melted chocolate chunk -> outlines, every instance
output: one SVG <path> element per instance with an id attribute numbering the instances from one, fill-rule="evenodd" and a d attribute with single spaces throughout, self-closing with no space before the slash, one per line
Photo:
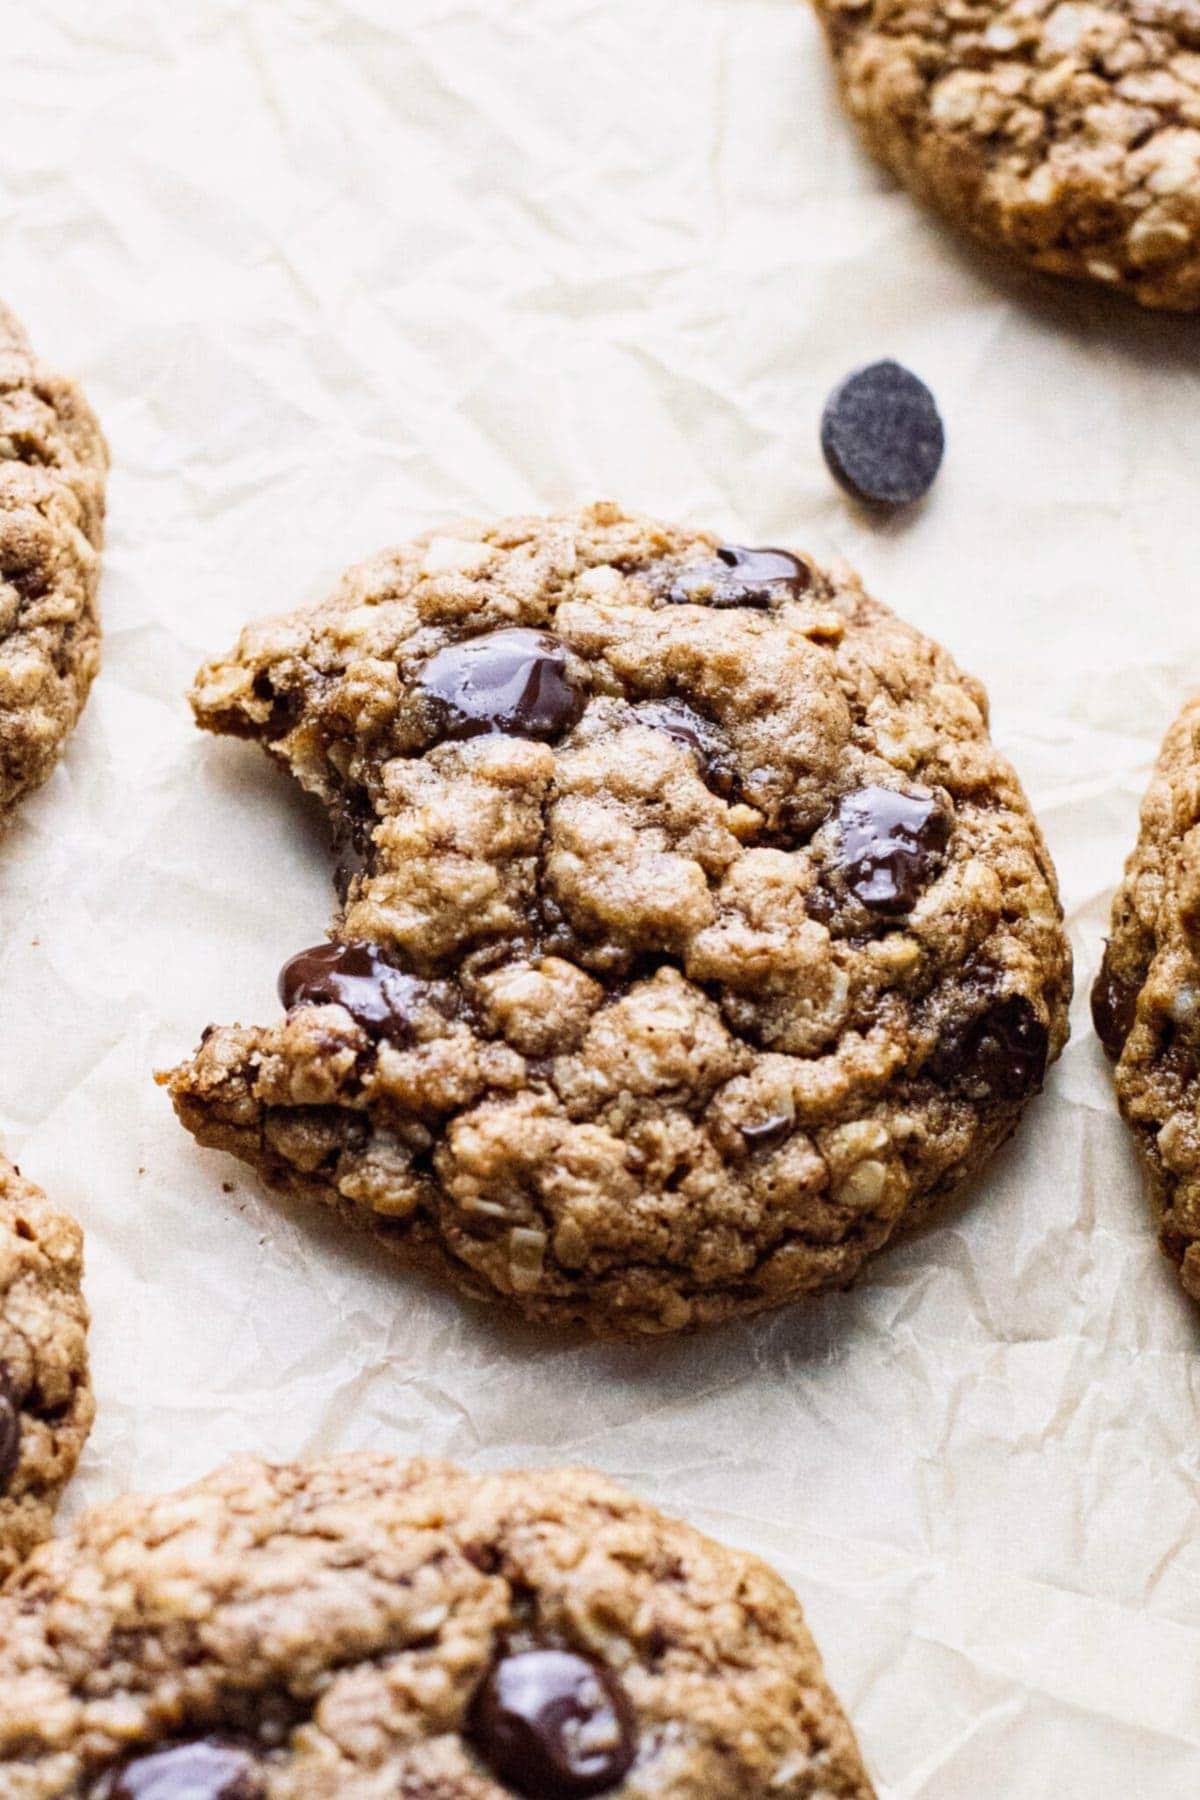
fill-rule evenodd
<path id="1" fill-rule="evenodd" d="M 788 551 L 772 548 L 758 549 L 729 545 L 719 547 L 714 559 L 680 570 L 664 596 L 669 603 L 705 605 L 721 609 L 741 607 L 762 609 L 783 601 L 799 598 L 811 585 L 811 569 Z"/>
<path id="2" fill-rule="evenodd" d="M 444 995 L 434 985 L 402 972 L 384 959 L 375 946 L 366 942 L 325 943 L 300 952 L 284 965 L 277 985 L 282 1004 L 289 1010 L 299 1006 L 337 1004 L 345 1008 L 370 1035 L 403 1044 L 412 1042 L 417 1012 L 431 1003 L 443 1007 Z"/>
<path id="3" fill-rule="evenodd" d="M 19 1463 L 21 1440 L 21 1415 L 10 1370 L 0 1362 L 0 1496 L 6 1492 Z"/>
<path id="4" fill-rule="evenodd" d="M 106 1775 L 92 1790 L 92 1800 L 264 1800 L 266 1789 L 260 1770 L 248 1752 L 214 1737 L 168 1746 L 133 1759 Z"/>
<path id="5" fill-rule="evenodd" d="M 447 647 L 433 656 L 421 671 L 416 685 L 430 704 L 438 737 L 458 740 L 486 734 L 506 734 L 547 741 L 559 737 L 579 720 L 586 697 L 573 685 L 568 672 L 565 646 L 551 634 L 522 628 L 500 630 Z"/>
<path id="6" fill-rule="evenodd" d="M 841 863 L 849 889 L 871 910 L 888 916 L 910 912 L 935 869 L 949 836 L 951 819 L 932 795 L 914 795 L 872 785 L 842 798 L 837 814 L 841 835 Z"/>
<path id="7" fill-rule="evenodd" d="M 840 484 L 857 498 L 871 504 L 891 508 L 912 504 L 927 492 L 941 467 L 946 435 L 933 396 L 923 381 L 890 359 L 856 371 L 837 388 L 826 403 L 821 426 L 821 444 L 828 466 Z"/>
<path id="8" fill-rule="evenodd" d="M 1106 945 L 1104 957 L 1091 994 L 1091 1011 L 1096 1032 L 1107 1055 L 1114 1061 L 1119 1060 L 1136 1017 L 1138 990 L 1125 983 L 1116 973 L 1111 962 L 1111 945 Z"/>
<path id="9" fill-rule="evenodd" d="M 1009 995 L 995 1002 L 942 1044 L 934 1061 L 934 1073 L 952 1085 L 987 1089 L 991 1097 L 1015 1101 L 1041 1089 L 1045 1078 L 1050 1035 L 1030 1002 L 1021 995 Z"/>
<path id="10" fill-rule="evenodd" d="M 739 1130 L 748 1148 L 754 1151 L 768 1151 L 777 1148 L 791 1135 L 795 1125 L 794 1113 L 771 1115 L 759 1121 L 740 1124 Z"/>
<path id="11" fill-rule="evenodd" d="M 494 1665 L 475 1699 L 470 1726 L 478 1751 L 499 1778 L 528 1800 L 580 1800 L 609 1791 L 620 1783 L 632 1765 L 635 1753 L 632 1707 L 614 1674 L 601 1665 L 567 1651 L 544 1649 L 504 1655 Z"/>
<path id="12" fill-rule="evenodd" d="M 736 773 L 729 748 L 716 728 L 689 708 L 673 701 L 639 703 L 634 709 L 638 721 L 662 732 L 682 744 L 692 753 L 708 786 L 721 797 L 728 798 L 736 784 Z"/>

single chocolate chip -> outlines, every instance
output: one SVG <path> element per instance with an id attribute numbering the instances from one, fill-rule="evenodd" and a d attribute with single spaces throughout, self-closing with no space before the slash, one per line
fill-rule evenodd
<path id="1" fill-rule="evenodd" d="M 11 1372 L 6 1365 L 0 1362 L 0 1496 L 6 1492 L 19 1463 L 21 1442 L 21 1416 Z"/>
<path id="2" fill-rule="evenodd" d="M 830 396 L 823 413 L 820 439 L 828 466 L 837 480 L 860 500 L 889 508 L 912 504 L 929 490 L 941 466 L 946 436 L 932 393 L 921 380 L 896 362 L 885 360 L 854 372 Z"/>
<path id="3" fill-rule="evenodd" d="M 945 1036 L 934 1060 L 934 1073 L 957 1086 L 984 1087 L 993 1098 L 1015 1101 L 1041 1089 L 1045 1078 L 1049 1044 L 1049 1032 L 1026 997 L 1012 994 L 997 1001 L 957 1032 Z"/>
<path id="4" fill-rule="evenodd" d="M 564 644 L 548 633 L 521 628 L 496 631 L 444 648 L 430 659 L 418 676 L 417 687 L 430 704 L 438 737 L 456 739 L 496 733 L 550 741 L 574 725 L 583 711 L 585 696 L 571 683 Z"/>
<path id="5" fill-rule="evenodd" d="M 911 911 L 947 843 L 951 824 L 950 816 L 932 795 L 906 793 L 872 785 L 845 796 L 839 803 L 837 817 L 841 835 L 840 861 L 849 888 L 871 910 L 889 916 Z"/>
<path id="6" fill-rule="evenodd" d="M 470 1727 L 479 1753 L 500 1778 L 528 1800 L 579 1800 L 608 1791 L 621 1782 L 633 1763 L 635 1751 L 632 1706 L 613 1673 L 598 1663 L 564 1650 L 542 1649 L 504 1655 L 493 1666 L 475 1699 Z"/>
<path id="7" fill-rule="evenodd" d="M 728 797 L 736 783 L 736 773 L 727 743 L 714 726 L 684 705 L 671 701 L 639 703 L 634 709 L 636 718 L 680 743 L 692 753 L 708 785 L 721 797 Z"/>
<path id="8" fill-rule="evenodd" d="M 101 1778 L 100 1783 L 92 1789 L 93 1800 L 262 1800 L 267 1791 L 259 1769 L 248 1752 L 213 1737 L 190 1742 L 171 1745 L 130 1760 Z"/>
<path id="9" fill-rule="evenodd" d="M 798 598 L 811 586 L 812 574 L 808 566 L 786 550 L 725 545 L 718 549 L 713 559 L 679 570 L 664 596 L 670 604 L 696 604 L 719 608 L 766 608 L 777 602 Z"/>
<path id="10" fill-rule="evenodd" d="M 430 1003 L 442 1008 L 446 999 L 440 987 L 406 974 L 387 961 L 370 942 L 325 943 L 300 952 L 285 964 L 277 981 L 280 1000 L 288 1010 L 300 1006 L 334 1004 L 344 1007 L 371 1036 L 401 1043 L 412 1042 L 417 1013 Z"/>
<path id="11" fill-rule="evenodd" d="M 1117 975 L 1111 959 L 1111 945 L 1106 945 L 1104 957 L 1091 994 L 1091 1007 L 1094 1026 L 1106 1054 L 1114 1061 L 1119 1060 L 1136 1018 L 1138 991 Z"/>
<path id="12" fill-rule="evenodd" d="M 794 1113 L 775 1113 L 759 1121 L 741 1124 L 738 1129 L 750 1150 L 772 1150 L 782 1144 L 792 1133 L 795 1123 Z"/>

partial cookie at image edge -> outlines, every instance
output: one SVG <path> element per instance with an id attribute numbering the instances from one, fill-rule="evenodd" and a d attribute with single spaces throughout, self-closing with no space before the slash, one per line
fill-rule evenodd
<path id="1" fill-rule="evenodd" d="M 104 520 L 108 450 L 95 416 L 75 382 L 50 371 L 36 359 L 21 323 L 0 304 L 0 831 L 21 799 L 48 777 L 81 713 L 99 666 L 100 628 L 97 601 Z"/>
<path id="2" fill-rule="evenodd" d="M 1152 309 L 1194 312 L 1200 307 L 1200 35 L 1190 9 L 1166 5 L 1135 7 L 1122 0 L 1078 6 L 1055 0 L 963 0 L 814 0 L 833 55 L 843 100 L 870 151 L 917 197 L 974 237 L 1042 272 L 1082 279 L 1113 289 Z"/>
<path id="3" fill-rule="evenodd" d="M 1200 700 L 1198 696 L 1185 707 L 1167 733 L 1140 811 L 1139 835 L 1113 903 L 1109 938 L 1091 996 L 1096 1031 L 1114 1066 L 1114 1080 L 1121 1111 L 1136 1140 L 1158 1213 L 1162 1251 L 1178 1269 L 1185 1290 L 1200 1303 Z"/>
<path id="4" fill-rule="evenodd" d="M 0 1598 L 0 1763 L 16 1800 L 127 1800 L 157 1780 L 203 1772 L 243 1800 L 351 1800 L 400 1791 L 416 1800 L 559 1800 L 589 1794 L 616 1800 L 872 1800 L 874 1789 L 792 1591 L 765 1563 L 716 1543 L 585 1470 L 468 1475 L 446 1464 L 359 1454 L 303 1465 L 272 1465 L 244 1457 L 177 1494 L 125 1498 L 88 1513 L 73 1531 L 36 1553 Z"/>

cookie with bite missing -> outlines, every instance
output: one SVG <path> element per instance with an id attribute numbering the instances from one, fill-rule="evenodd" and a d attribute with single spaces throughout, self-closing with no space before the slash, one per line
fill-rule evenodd
<path id="1" fill-rule="evenodd" d="M 353 569 L 327 603 L 248 628 L 232 653 L 201 670 L 192 699 L 201 726 L 258 741 L 330 809 L 342 900 L 330 942 L 298 952 L 281 974 L 284 1017 L 269 1024 L 210 1028 L 195 1056 L 165 1077 L 180 1118 L 202 1143 L 240 1156 L 285 1195 L 330 1205 L 403 1261 L 435 1267 L 472 1294 L 505 1300 L 533 1319 L 616 1335 L 669 1332 L 754 1312 L 855 1279 L 872 1253 L 973 1176 L 1017 1121 L 1064 1042 L 1071 970 L 1052 866 L 1015 774 L 988 738 L 985 694 L 943 651 L 866 595 L 854 575 L 782 549 L 751 549 L 599 505 L 562 518 L 520 518 L 422 539 Z"/>
<path id="2" fill-rule="evenodd" d="M 1110 936 L 1091 996 L 1095 1028 L 1112 1062 L 1120 1108 L 1135 1136 L 1150 1182 L 1159 1219 L 1161 1248 L 1179 1270 L 1185 1291 L 1200 1302 L 1200 698 L 1190 701 L 1167 734 L 1141 810 L 1140 833 L 1113 904 Z"/>
<path id="3" fill-rule="evenodd" d="M 871 151 L 911 190 L 975 237 L 1039 270 L 1100 282 L 1149 307 L 1193 311 L 1200 307 L 1200 13 L 1190 0 L 814 0 L 831 45 L 844 100 Z"/>
<path id="4" fill-rule="evenodd" d="M 97 600 L 108 460 L 106 445 L 94 415 L 76 384 L 47 370 L 34 356 L 21 324 L 0 305 L 0 831 L 16 804 L 50 773 L 84 705 L 99 664 L 100 629 Z"/>
<path id="5" fill-rule="evenodd" d="M 444 1464 L 365 1455 L 280 1467 L 244 1458 L 176 1495 L 124 1499 L 89 1514 L 74 1532 L 36 1554 L 0 1599 L 0 1784 L 10 1800 L 345 1800 L 589 1800 L 871 1800 L 874 1790 L 793 1594 L 769 1568 L 659 1514 L 596 1474 L 556 1470 L 471 1476 Z"/>
<path id="6" fill-rule="evenodd" d="M 94 1407 L 87 1355 L 88 1312 L 82 1293 L 83 1251 L 80 1227 L 0 1155 L 0 1581 L 49 1533 L 56 1504 L 77 1463 L 93 1421 Z"/>

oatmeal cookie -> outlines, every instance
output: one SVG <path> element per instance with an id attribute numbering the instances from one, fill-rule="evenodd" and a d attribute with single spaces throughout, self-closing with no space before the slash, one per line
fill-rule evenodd
<path id="1" fill-rule="evenodd" d="M 97 596 L 108 452 L 97 422 L 79 389 L 70 380 L 50 373 L 35 359 L 20 324 L 0 305 L 0 830 L 14 805 L 48 775 L 82 709 L 98 667 L 100 636 Z"/>
<path id="2" fill-rule="evenodd" d="M 125 1499 L 89 1514 L 75 1532 L 38 1552 L 0 1598 L 0 1761 L 5 1799 L 190 1800 L 432 1800 L 584 1800 L 870 1800 L 873 1789 L 793 1594 L 771 1570 L 634 1500 L 600 1476 L 572 1470 L 468 1476 L 445 1464 L 359 1455 L 302 1466 L 271 1466 L 245 1458 L 175 1496 Z"/>
<path id="3" fill-rule="evenodd" d="M 82 1292 L 82 1235 L 76 1223 L 51 1205 L 44 1195 L 0 1156 L 0 1580 L 49 1534 L 55 1505 L 74 1470 L 92 1422 L 94 1406 L 89 1378 L 86 1339 L 88 1315 Z"/>
<path id="4" fill-rule="evenodd" d="M 335 821 L 343 902 L 331 942 L 299 953 L 282 972 L 285 1019 L 266 1026 L 210 1028 L 196 1057 L 166 1077 L 180 1118 L 203 1143 L 238 1154 L 285 1194 L 329 1203 L 407 1261 L 435 1265 L 474 1293 L 505 1296 L 535 1320 L 584 1323 L 599 1333 L 666 1332 L 746 1313 L 853 1279 L 873 1250 L 972 1175 L 1012 1128 L 1064 1042 L 1071 973 L 1052 868 L 1015 774 L 987 737 L 985 693 L 946 654 L 865 594 L 855 577 L 780 550 L 749 550 L 600 505 L 568 517 L 517 519 L 421 540 L 352 570 L 328 603 L 247 629 L 234 652 L 201 671 L 192 700 L 202 726 L 259 740 L 326 804 Z"/>
<path id="5" fill-rule="evenodd" d="M 1200 307 L 1200 12 L 1194 0 L 815 0 L 835 56 L 843 96 L 869 147 L 909 188 L 977 237 L 1045 271 L 1101 281 L 1150 307 L 1191 311 Z"/>
<path id="6" fill-rule="evenodd" d="M 1113 905 L 1111 935 L 1092 994 L 1092 1012 L 1098 1035 L 1114 1065 L 1118 1099 L 1148 1168 L 1160 1215 L 1162 1250 L 1179 1268 L 1185 1290 L 1200 1301 L 1200 697 L 1189 704 L 1169 731 L 1142 807 L 1140 834 Z"/>

